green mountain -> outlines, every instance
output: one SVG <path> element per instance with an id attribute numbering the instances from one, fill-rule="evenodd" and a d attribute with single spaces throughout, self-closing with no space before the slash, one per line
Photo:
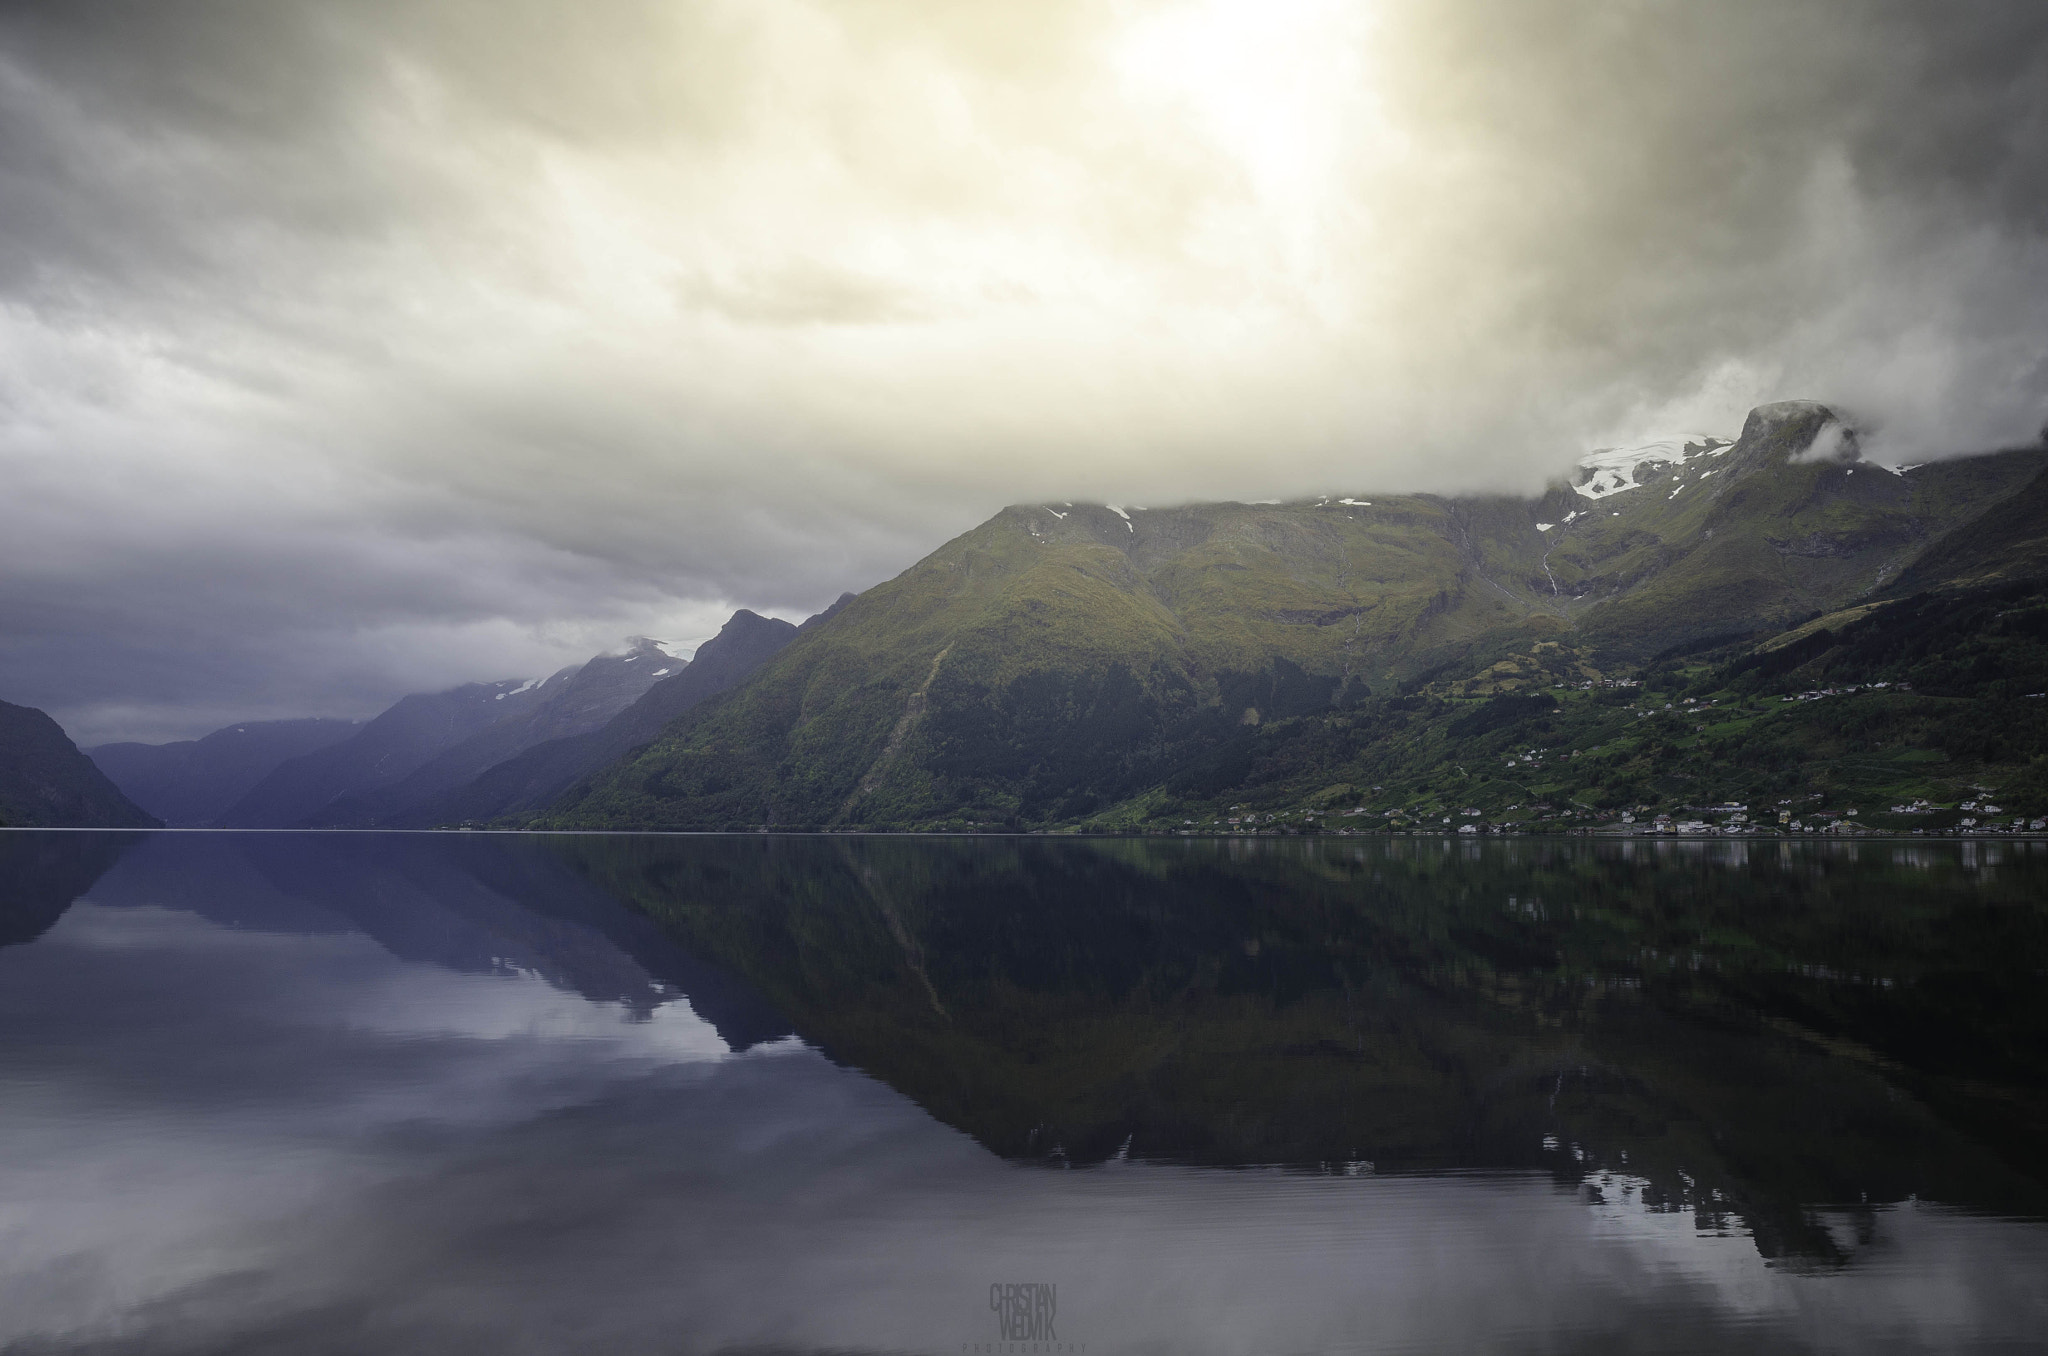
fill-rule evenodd
<path id="1" fill-rule="evenodd" d="M 1706 674 L 1673 655 L 1736 660 L 1735 651 L 1846 608 L 1884 603 L 1901 587 L 1982 587 L 1984 549 L 2024 579 L 2032 557 L 1982 545 L 1991 526 L 2020 546 L 2048 454 L 2010 452 L 1895 471 L 1857 460 L 1853 436 L 1825 406 L 1793 401 L 1752 411 L 1738 440 L 1699 438 L 1595 454 L 1575 479 L 1534 500 L 1359 494 L 1289 504 L 1212 504 L 1160 510 L 1090 505 L 1013 506 L 867 593 L 777 655 L 746 684 L 672 722 L 656 740 L 568 793 L 535 823 L 559 827 L 1162 827 L 1217 824 L 1235 804 L 1307 816 L 1318 810 L 1488 811 L 1494 824 L 1536 802 L 1550 815 L 1595 814 L 1715 792 L 1718 774 L 1678 778 L 1655 760 L 1690 730 L 1652 723 L 1630 681 L 1693 688 Z M 1522 749 L 1509 778 L 1507 742 L 1562 730 L 1554 712 L 1569 704 L 1612 760 L 1590 799 L 1522 775 Z"/>
<path id="2" fill-rule="evenodd" d="M 158 821 L 131 802 L 67 736 L 59 725 L 41 710 L 0 702 L 0 827 L 157 828 Z"/>
<path id="3" fill-rule="evenodd" d="M 2014 580 L 2048 577 L 2048 474 L 2038 474 L 2020 490 L 1968 525 L 1968 530 L 1952 533 L 1920 556 L 1901 576 L 1890 592 L 1899 593 L 1925 588 L 1949 588 L 1998 584 Z"/>

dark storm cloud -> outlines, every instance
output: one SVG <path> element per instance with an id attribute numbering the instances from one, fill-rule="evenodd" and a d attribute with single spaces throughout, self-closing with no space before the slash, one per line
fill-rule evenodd
<path id="1" fill-rule="evenodd" d="M 1654 4 L 1409 7 L 1395 48 L 1410 55 L 1397 99 L 1469 175 L 1491 177 L 1490 207 L 1460 241 L 1477 284 L 1509 273 L 1521 280 L 1510 325 L 1570 355 L 1581 381 L 1640 382 L 1646 402 L 1666 401 L 1723 362 L 1777 384 L 1750 383 L 1757 397 L 1803 393 L 1842 402 L 1876 424 L 1899 423 L 1905 448 L 1919 455 L 2031 439 L 2048 407 L 2048 332 L 2033 301 L 2048 281 L 2048 16 L 2035 5 L 1974 3 L 1936 11 L 1920 4 L 1884 3 L 1700 6 Z"/>
<path id="2" fill-rule="evenodd" d="M 170 736 L 253 715 L 367 712 L 408 688 L 547 670 L 636 632 L 694 641 L 740 603 L 796 616 L 888 575 L 1006 501 L 1049 497 L 1151 502 L 1364 488 L 1533 488 L 1588 445 L 1683 427 L 1730 432 L 1751 403 L 1806 395 L 1849 409 L 1879 455 L 1932 456 L 2033 438 L 2048 408 L 2048 14 L 2035 4 L 1489 4 L 1304 0 L 929 6 L 886 0 L 294 3 L 65 3 L 0 5 L 0 574 L 0 697 L 50 707 L 81 737 Z"/>

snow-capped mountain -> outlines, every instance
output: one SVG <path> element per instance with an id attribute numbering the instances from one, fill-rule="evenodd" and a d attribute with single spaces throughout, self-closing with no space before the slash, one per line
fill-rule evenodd
<path id="1" fill-rule="evenodd" d="M 1595 450 L 1578 461 L 1578 468 L 1588 474 L 1574 482 L 1573 489 L 1588 500 L 1597 500 L 1638 488 L 1658 469 L 1683 467 L 1688 461 L 1725 455 L 1735 440 L 1704 435 L 1678 435 L 1631 446 Z"/>
<path id="2" fill-rule="evenodd" d="M 846 594 L 831 608 L 799 626 L 742 609 L 734 614 L 717 636 L 705 642 L 687 665 L 678 666 L 597 729 L 561 736 L 535 745 L 482 771 L 473 780 L 390 813 L 382 822 L 392 827 L 420 827 L 494 819 L 510 814 L 537 812 L 579 779 L 598 771 L 636 747 L 654 740 L 669 723 L 706 700 L 741 683 L 799 635 L 834 615 L 853 598 Z"/>
<path id="3" fill-rule="evenodd" d="M 489 766 L 543 741 L 597 728 L 661 679 L 685 665 L 653 641 L 635 637 L 623 653 L 604 655 L 543 678 L 467 684 L 443 692 L 406 696 L 347 739 L 282 762 L 218 817 L 223 827 L 345 827 L 370 825 L 403 807 L 467 781 Z"/>

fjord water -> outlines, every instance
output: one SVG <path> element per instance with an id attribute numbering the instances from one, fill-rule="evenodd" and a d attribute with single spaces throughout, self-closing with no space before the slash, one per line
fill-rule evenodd
<path id="1" fill-rule="evenodd" d="M 1115 839 L 0 833 L 0 1352 L 717 1352 L 1930 1351 L 2043 1349 L 2048 1333 L 2048 844 Z"/>

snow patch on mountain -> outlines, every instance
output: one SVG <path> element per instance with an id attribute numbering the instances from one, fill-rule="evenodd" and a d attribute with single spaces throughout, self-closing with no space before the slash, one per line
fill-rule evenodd
<path id="1" fill-rule="evenodd" d="M 1733 444 L 1733 440 L 1705 435 L 1673 435 L 1630 447 L 1599 449 L 1582 458 L 1577 466 L 1590 473 L 1583 482 L 1572 486 L 1578 494 L 1593 501 L 1639 487 L 1638 475 L 1652 467 L 1679 466 L 1700 458 L 1724 455 Z"/>

